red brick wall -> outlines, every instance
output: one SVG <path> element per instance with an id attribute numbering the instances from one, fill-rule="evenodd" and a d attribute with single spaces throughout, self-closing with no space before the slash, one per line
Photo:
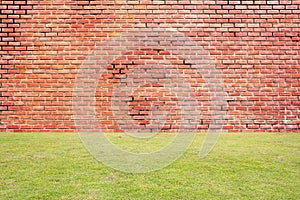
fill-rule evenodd
<path id="1" fill-rule="evenodd" d="M 242 0 L 238 1 L 224 0 L 165 0 L 131 0 L 123 1 L 103 0 L 99 1 L 51 0 L 29 1 L 1 0 L 0 5 L 0 56 L 0 131 L 74 131 L 76 127 L 72 107 L 73 90 L 76 74 L 92 51 L 103 42 L 117 36 L 122 32 L 138 26 L 172 28 L 196 41 L 207 53 L 223 80 L 226 105 L 221 109 L 227 112 L 222 122 L 224 130 L 233 131 L 268 131 L 281 132 L 294 131 L 299 132 L 300 126 L 300 0 Z M 197 129 L 204 132 L 211 123 L 210 105 L 205 83 L 198 78 L 203 85 L 196 90 L 201 115 Z M 99 102 L 97 110 L 100 126 L 107 131 L 121 130 L 114 121 L 108 104 Z M 143 105 L 133 100 L 130 106 L 137 106 L 136 110 L 145 111 L 145 115 L 131 114 L 139 125 L 148 124 L 147 111 L 143 110 L 147 103 Z M 178 125 L 171 117 L 165 125 L 168 130 L 176 129 Z M 158 91 L 157 97 L 165 97 L 167 91 Z M 165 110 L 169 112 L 176 109 L 170 104 Z M 96 98 L 100 101 L 105 95 L 101 92 Z M 98 91 L 100 90 L 104 83 L 99 83 Z M 147 58 L 153 60 L 156 53 Z M 179 65 L 183 63 L 179 60 L 174 64 Z M 193 77 L 186 81 L 193 83 Z"/>

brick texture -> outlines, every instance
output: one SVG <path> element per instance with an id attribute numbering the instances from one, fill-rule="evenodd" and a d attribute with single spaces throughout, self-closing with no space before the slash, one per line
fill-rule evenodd
<path id="1" fill-rule="evenodd" d="M 239 131 L 258 132 L 300 132 L 300 0 L 242 0 L 238 1 L 224 0 L 129 0 L 125 1 L 103 0 L 51 0 L 33 1 L 1 0 L 0 6 L 0 131 L 11 132 L 25 132 L 29 131 L 56 132 L 76 131 L 72 106 L 73 94 L 76 75 L 89 55 L 102 43 L 131 28 L 146 27 L 171 28 L 189 37 L 205 50 L 222 78 L 226 104 L 221 106 L 226 113 L 222 121 L 224 131 L 235 132 Z M 132 53 L 132 57 L 121 58 L 107 66 L 110 77 L 100 77 L 96 93 L 96 109 L 99 126 L 106 131 L 122 131 L 121 124 L 116 122 L 111 107 L 111 89 L 115 83 L 126 78 L 127 71 L 148 62 L 162 60 L 168 52 L 152 49 L 145 49 Z M 146 84 L 134 92 L 128 102 L 130 109 L 129 116 L 137 126 L 149 128 L 151 119 L 150 112 L 153 106 L 159 107 L 158 112 L 164 113 L 165 117 L 161 130 L 166 131 L 175 131 L 179 129 L 182 116 L 175 93 L 159 85 Z M 198 109 L 200 113 L 196 127 L 191 127 L 199 131 L 206 131 L 211 125 L 212 115 L 208 87 L 204 79 L 193 75 L 190 64 L 180 57 L 170 57 L 167 62 L 185 76 L 186 82 L 191 84 L 199 102 Z"/>

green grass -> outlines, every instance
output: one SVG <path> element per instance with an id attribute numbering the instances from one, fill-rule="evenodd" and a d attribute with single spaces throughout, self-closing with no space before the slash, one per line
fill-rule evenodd
<path id="1" fill-rule="evenodd" d="M 204 134 L 198 134 L 193 144 L 182 157 L 164 169 L 144 174 L 128 174 L 107 167 L 93 158 L 87 151 L 81 142 L 78 135 L 73 133 L 0 133 L 0 199 L 143 199 L 300 199 L 300 133 L 276 134 L 222 134 L 211 154 L 203 159 L 198 158 L 199 149 L 204 139 Z M 155 146 L 163 144 L 170 140 L 170 136 L 163 136 L 159 139 L 139 141 L 131 145 L 132 139 L 118 134 L 110 135 L 110 140 L 127 149 L 137 150 L 146 145 Z"/>

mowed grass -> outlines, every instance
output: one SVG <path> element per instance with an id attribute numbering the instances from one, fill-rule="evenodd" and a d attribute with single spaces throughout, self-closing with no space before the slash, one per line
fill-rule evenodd
<path id="1" fill-rule="evenodd" d="M 198 154 L 204 138 L 205 134 L 198 134 L 193 143 L 183 156 L 167 167 L 157 171 L 143 174 L 134 174 L 124 173 L 107 167 L 96 160 L 90 155 L 81 142 L 77 133 L 0 133 L 0 199 L 144 199 L 300 199 L 300 133 L 277 134 L 255 133 L 230 133 L 221 135 L 216 146 L 210 154 L 203 159 L 199 159 Z M 136 150 L 146 146 L 145 151 L 166 144 L 175 135 L 159 135 L 160 139 L 136 141 L 123 134 L 111 134 L 109 137 L 112 142 L 119 144 L 122 148 Z"/>

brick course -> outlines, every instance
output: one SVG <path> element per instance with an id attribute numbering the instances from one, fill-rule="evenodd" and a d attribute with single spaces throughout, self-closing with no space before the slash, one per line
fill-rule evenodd
<path id="1" fill-rule="evenodd" d="M 223 120 L 224 130 L 232 132 L 243 131 L 268 132 L 299 132 L 300 126 L 300 0 L 247 0 L 233 1 L 211 0 L 207 1 L 197 0 L 131 0 L 123 1 L 105 0 L 98 1 L 52 0 L 30 1 L 1 0 L 0 8 L 0 131 L 12 132 L 35 131 L 49 132 L 76 131 L 72 107 L 73 91 L 76 74 L 88 56 L 103 42 L 131 28 L 152 27 L 173 28 L 194 40 L 210 55 L 210 59 L 219 71 L 224 83 L 224 90 L 226 94 L 226 104 L 222 109 L 226 109 L 226 115 Z M 209 96 L 204 79 L 192 77 L 192 72 L 187 68 L 183 74 L 189 74 L 187 82 L 201 85 L 195 86 L 201 115 L 197 129 L 203 131 L 207 130 L 211 122 Z M 103 93 L 103 88 L 112 86 L 112 82 L 100 82 L 96 95 L 98 101 L 97 110 L 100 126 L 106 131 L 121 131 L 113 119 L 109 101 L 111 93 Z M 162 90 L 157 86 L 155 91 L 150 91 L 153 102 L 167 102 L 164 110 L 169 112 L 164 130 L 178 129 L 180 118 L 176 118 L 176 99 L 173 93 L 167 90 Z M 119 64 L 112 63 L 114 79 L 123 79 L 121 69 L 125 70 L 135 61 L 136 66 L 147 60 L 159 60 L 164 52 L 149 49 L 133 54 L 139 56 L 130 60 L 122 59 Z M 131 101 L 132 110 L 131 117 L 135 119 L 137 124 L 146 126 L 149 122 L 147 103 L 144 96 L 139 100 L 142 90 L 136 92 L 137 98 Z M 185 67 L 185 61 L 179 58 L 171 60 L 173 65 Z"/>

